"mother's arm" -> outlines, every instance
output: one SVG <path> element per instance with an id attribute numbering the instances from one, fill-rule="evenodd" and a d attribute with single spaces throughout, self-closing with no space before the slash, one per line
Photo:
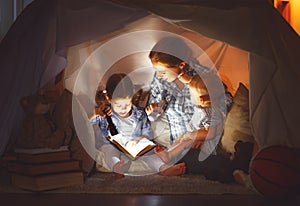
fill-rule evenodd
<path id="1" fill-rule="evenodd" d="M 207 128 L 201 128 L 201 129 L 190 132 L 188 132 L 182 136 L 178 141 L 182 141 L 180 139 L 183 138 L 183 139 L 190 138 L 194 140 L 192 147 L 192 148 L 196 148 L 200 149 L 203 144 L 205 140 L 213 139 L 214 138 L 223 132 L 224 125 L 225 124 L 221 123 L 218 125 Z"/>

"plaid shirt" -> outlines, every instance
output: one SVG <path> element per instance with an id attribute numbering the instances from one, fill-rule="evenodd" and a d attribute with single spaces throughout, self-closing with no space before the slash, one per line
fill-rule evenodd
<path id="1" fill-rule="evenodd" d="M 187 126 L 188 127 L 188 131 L 192 131 L 217 126 L 224 122 L 225 116 L 225 111 L 218 107 L 207 107 L 195 106 L 195 109 L 194 114 Z"/>
<path id="2" fill-rule="evenodd" d="M 190 121 L 188 125 L 187 124 L 188 131 L 193 131 L 205 128 L 215 127 L 224 123 L 225 115 L 225 108 L 219 107 L 204 107 L 196 106 L 195 109 L 194 114 Z M 206 154 L 216 154 L 216 150 L 215 149 L 217 145 L 219 142 L 222 132 L 220 131 L 221 132 L 216 132 L 215 136 L 211 139 L 206 140 L 201 148 L 205 153 Z"/>
<path id="3" fill-rule="evenodd" d="M 155 103 L 159 103 L 163 97 L 168 97 L 165 99 L 169 99 L 167 108 L 165 111 L 166 116 L 169 123 L 171 136 L 170 139 L 171 143 L 179 137 L 187 132 L 187 126 L 191 119 L 193 115 L 194 111 L 194 106 L 191 102 L 189 88 L 187 83 L 181 91 L 174 81 L 170 83 L 164 80 L 156 78 L 156 73 L 151 84 L 150 91 L 150 95 L 149 99 L 148 104 Z M 199 63 L 195 61 L 190 63 L 191 67 L 188 68 L 185 72 L 191 76 L 207 72 L 212 72 L 212 70 L 199 64 Z M 226 95 L 226 105 L 231 105 L 232 99 L 230 96 Z"/>
<path id="4" fill-rule="evenodd" d="M 175 82 L 169 83 L 165 80 L 159 79 L 155 76 L 151 84 L 151 87 L 149 101 L 148 103 L 159 103 L 165 95 L 168 105 L 165 111 L 166 116 L 169 123 L 171 136 L 170 139 L 171 143 L 178 137 L 186 133 L 187 131 L 186 124 L 190 119 L 193 113 L 193 106 L 190 100 L 190 94 L 189 89 L 186 84 L 182 90 L 178 88 Z"/>

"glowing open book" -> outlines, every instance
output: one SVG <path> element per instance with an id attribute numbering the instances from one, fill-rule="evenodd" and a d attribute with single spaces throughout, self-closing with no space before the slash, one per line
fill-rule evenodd
<path id="1" fill-rule="evenodd" d="M 108 138 L 107 139 L 112 143 L 121 151 L 125 154 L 132 159 L 136 159 L 137 157 L 141 156 L 155 147 L 156 147 L 156 144 L 150 140 L 146 139 L 148 138 L 142 137 L 138 142 L 138 143 L 133 146 L 127 146 L 123 143 L 122 138 L 123 138 L 121 134 L 117 134 L 119 135 L 112 136 L 108 136 Z"/>

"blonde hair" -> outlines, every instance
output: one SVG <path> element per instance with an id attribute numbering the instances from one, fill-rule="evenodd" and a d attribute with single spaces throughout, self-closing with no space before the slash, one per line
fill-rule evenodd
<path id="1" fill-rule="evenodd" d="M 201 77 L 199 75 L 195 75 L 195 77 L 194 75 L 189 83 L 189 87 L 193 89 L 194 89 L 199 92 L 200 95 L 201 93 L 201 96 L 205 95 L 209 95 L 208 89 L 207 88 Z"/>
<path id="2" fill-rule="evenodd" d="M 220 78 L 217 73 L 213 72 L 209 72 L 201 74 L 201 76 L 197 75 L 194 76 L 189 84 L 189 86 L 192 90 L 193 89 L 199 93 L 199 96 L 205 96 L 204 100 L 210 101 L 217 100 L 224 92 L 225 91 L 221 89 L 225 87 L 224 86 Z"/>

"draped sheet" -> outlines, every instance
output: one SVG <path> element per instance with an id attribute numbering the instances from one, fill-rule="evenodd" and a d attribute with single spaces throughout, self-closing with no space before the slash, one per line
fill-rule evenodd
<path id="1" fill-rule="evenodd" d="M 300 140 L 297 127 L 300 120 L 300 93 L 296 90 L 300 83 L 300 73 L 299 68 L 300 62 L 300 40 L 296 33 L 272 7 L 266 3 L 259 1 L 225 1 L 212 0 L 208 1 L 191 1 L 187 3 L 180 1 L 140 1 L 133 1 L 136 7 L 129 7 L 102 0 L 83 1 L 79 0 L 36 0 L 23 11 L 2 41 L 0 47 L 0 59 L 1 77 L 0 86 L 1 92 L 0 135 L 0 154 L 3 154 L 8 145 L 15 139 L 23 117 L 23 112 L 19 104 L 20 98 L 34 93 L 68 65 L 67 54 L 67 48 L 95 39 L 120 29 L 152 13 L 175 25 L 198 33 L 215 40 L 226 43 L 220 46 L 221 51 L 232 46 L 242 49 L 249 53 L 249 77 L 251 126 L 256 140 L 262 147 L 275 144 L 282 144 L 300 147 Z M 127 1 L 119 1 L 127 5 Z M 187 34 L 184 30 L 181 34 Z"/>
<path id="2" fill-rule="evenodd" d="M 154 15 L 149 15 L 109 35 L 104 36 L 70 47 L 69 47 L 67 56 L 68 60 L 68 64 L 65 70 L 65 87 L 74 94 L 84 94 L 82 101 L 86 106 L 89 116 L 93 109 L 95 92 L 99 84 L 104 87 L 106 80 L 112 73 L 119 72 L 124 72 L 129 75 L 136 86 L 145 90 L 149 89 L 154 73 L 151 62 L 148 57 L 149 52 L 156 42 L 167 35 L 176 35 L 181 38 L 183 37 L 186 42 L 190 44 L 193 52 L 193 56 L 202 64 L 210 68 L 216 68 L 232 94 L 234 94 L 238 87 L 240 81 L 249 86 L 248 75 L 248 53 L 235 47 L 233 47 L 227 44 L 184 29 L 181 27 L 175 26 Z M 90 105 L 85 99 L 89 99 Z"/>
<path id="3" fill-rule="evenodd" d="M 66 52 L 68 47 L 75 45 L 114 31 L 144 16 L 148 15 L 148 12 L 144 10 L 117 5 L 108 1 L 98 0 L 91 1 L 73 0 L 35 0 L 22 12 L 3 39 L 0 46 L 0 57 L 1 79 L 0 83 L 1 97 L 0 108 L 1 106 L 0 121 L 0 155 L 4 153 L 8 144 L 12 144 L 17 137 L 18 133 L 24 114 L 19 102 L 22 97 L 33 94 L 67 66 Z"/>
<path id="4" fill-rule="evenodd" d="M 298 128 L 300 121 L 300 92 L 297 92 L 300 82 L 300 72 L 299 68 L 300 58 L 300 38 L 290 26 L 271 5 L 266 2 L 252 1 L 227 1 L 218 7 L 215 3 L 221 3 L 221 1 L 213 0 L 204 7 L 201 2 L 193 1 L 189 4 L 184 3 L 175 5 L 170 3 L 162 4 L 150 4 L 146 5 L 147 9 L 158 15 L 167 18 L 172 22 L 185 28 L 198 32 L 211 38 L 220 40 L 249 52 L 249 60 L 250 104 L 250 122 L 254 137 L 261 147 L 265 147 L 276 144 L 281 144 L 300 148 L 300 138 Z"/>

